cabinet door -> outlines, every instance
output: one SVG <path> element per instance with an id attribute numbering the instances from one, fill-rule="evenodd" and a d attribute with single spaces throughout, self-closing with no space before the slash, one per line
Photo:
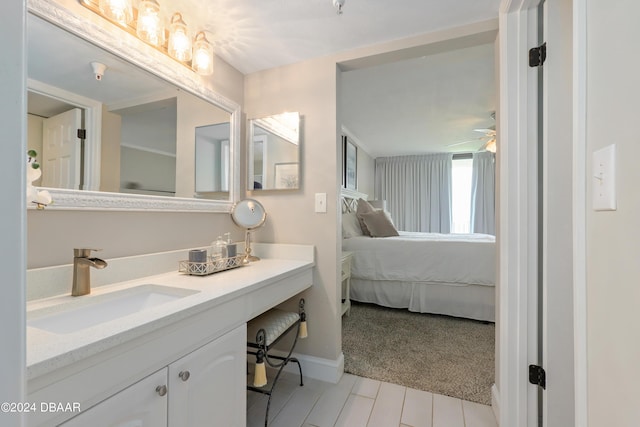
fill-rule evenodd
<path id="1" fill-rule="evenodd" d="M 194 427 L 209 426 L 232 427 L 246 427 L 246 325 L 243 325 L 187 355 L 169 366 L 169 388 L 171 396 L 169 410 L 169 427 Z"/>
<path id="2" fill-rule="evenodd" d="M 67 427 L 159 427 L 167 425 L 167 394 L 164 388 L 164 396 L 162 389 L 156 390 L 157 387 L 166 387 L 167 381 L 167 369 L 165 368 L 147 377 L 85 411 L 60 426 Z"/>

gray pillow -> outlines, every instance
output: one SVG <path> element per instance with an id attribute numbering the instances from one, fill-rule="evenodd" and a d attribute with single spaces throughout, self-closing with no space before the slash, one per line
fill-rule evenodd
<path id="1" fill-rule="evenodd" d="M 342 216 L 342 230 L 343 238 L 349 238 L 363 235 L 362 229 L 358 219 L 355 213 L 351 212 L 352 213 L 344 213 Z"/>
<path id="2" fill-rule="evenodd" d="M 383 210 L 377 210 L 375 211 L 361 214 L 360 217 L 364 222 L 372 238 L 373 237 L 385 237 L 398 236 L 399 234 L 393 224 Z"/>
<path id="3" fill-rule="evenodd" d="M 368 202 L 363 199 L 358 199 L 357 204 L 356 215 L 359 221 L 362 231 L 363 235 L 370 236 L 371 235 L 366 225 L 361 216 L 363 214 L 368 213 L 375 212 L 375 210 Z"/>

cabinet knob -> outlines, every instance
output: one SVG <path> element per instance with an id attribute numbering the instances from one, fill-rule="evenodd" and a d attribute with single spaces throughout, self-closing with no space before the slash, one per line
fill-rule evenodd
<path id="1" fill-rule="evenodd" d="M 156 386 L 156 392 L 161 396 L 165 396 L 167 393 L 167 389 L 166 385 Z"/>
<path id="2" fill-rule="evenodd" d="M 183 381 L 187 381 L 190 377 L 190 372 L 188 371 L 181 371 L 178 375 Z"/>

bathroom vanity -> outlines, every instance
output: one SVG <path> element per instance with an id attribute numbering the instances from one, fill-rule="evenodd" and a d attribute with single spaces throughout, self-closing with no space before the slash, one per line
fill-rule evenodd
<path id="1" fill-rule="evenodd" d="M 151 426 L 189 426 L 216 425 L 245 427 L 246 420 L 246 322 L 272 307 L 289 299 L 312 285 L 314 259 L 312 245 L 255 245 L 254 251 L 263 259 L 247 266 L 203 277 L 171 272 L 95 287 L 90 295 L 80 297 L 58 296 L 29 301 L 27 309 L 27 346 L 28 402 L 35 403 L 36 411 L 26 414 L 27 426 L 79 426 L 113 424 Z M 58 271 L 47 275 L 53 278 L 65 275 Z"/>

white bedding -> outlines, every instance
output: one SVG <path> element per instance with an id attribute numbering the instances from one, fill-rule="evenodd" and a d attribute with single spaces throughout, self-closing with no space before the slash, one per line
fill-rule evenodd
<path id="1" fill-rule="evenodd" d="M 371 280 L 383 280 L 425 282 L 439 282 L 465 285 L 471 284 L 495 286 L 495 236 L 480 234 L 449 234 L 402 232 L 396 237 L 374 238 L 363 236 L 353 237 L 343 240 L 343 250 L 353 252 L 351 275 L 355 278 Z"/>

